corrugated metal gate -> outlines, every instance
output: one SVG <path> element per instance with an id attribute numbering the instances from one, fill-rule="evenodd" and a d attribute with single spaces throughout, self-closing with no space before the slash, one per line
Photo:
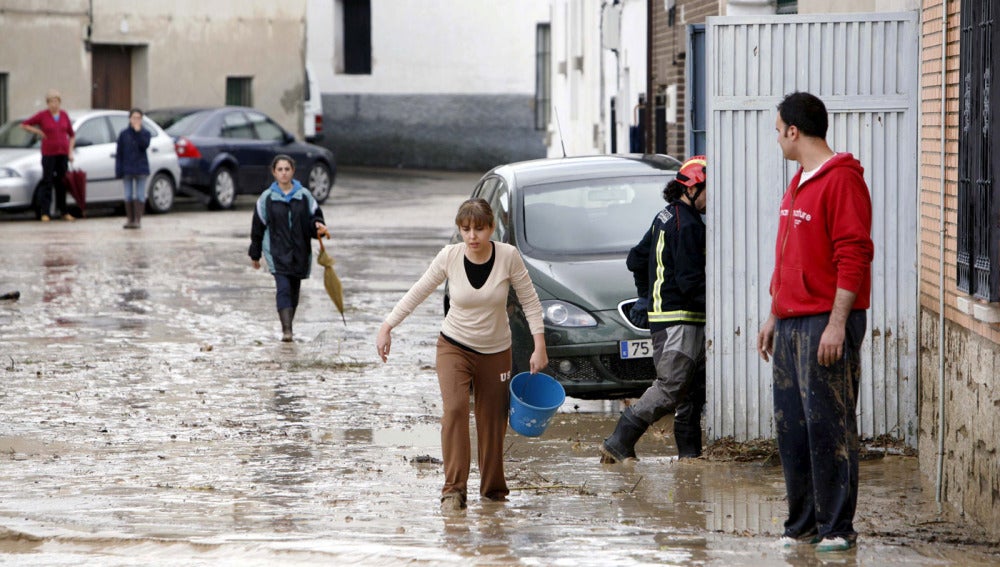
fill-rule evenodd
<path id="1" fill-rule="evenodd" d="M 863 437 L 890 434 L 915 446 L 917 431 L 917 320 L 918 186 L 917 177 L 918 75 L 918 13 L 708 18 L 709 205 L 708 217 L 708 432 L 711 438 L 734 436 L 738 441 L 772 436 L 771 366 L 758 358 L 755 337 L 771 306 L 768 288 L 773 262 L 780 199 L 798 164 L 784 160 L 775 136 L 776 105 L 788 93 L 807 90 L 823 99 L 831 116 L 827 142 L 836 151 L 850 151 L 861 161 L 872 196 L 874 253 L 872 303 L 862 355 L 863 373 L 859 403 L 859 424 Z"/>

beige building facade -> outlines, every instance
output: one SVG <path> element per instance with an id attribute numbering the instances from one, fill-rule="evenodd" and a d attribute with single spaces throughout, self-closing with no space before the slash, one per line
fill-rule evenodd
<path id="1" fill-rule="evenodd" d="M 996 227 L 997 157 L 988 155 L 979 163 L 987 165 L 967 175 L 974 186 L 992 184 L 992 202 L 970 202 L 960 194 L 961 163 L 982 150 L 981 141 L 995 137 L 1000 129 L 976 121 L 1000 110 L 1000 97 L 984 98 L 976 84 L 988 84 L 989 72 L 974 62 L 991 64 L 995 76 L 999 59 L 978 36 L 962 36 L 962 1 L 924 0 L 922 10 L 923 29 L 921 70 L 922 116 L 920 131 L 921 198 L 920 245 L 920 466 L 925 475 L 934 481 L 942 500 L 1000 536 L 1000 315 L 1000 303 L 976 296 L 985 293 L 960 289 L 960 240 L 968 227 L 961 226 L 986 212 Z M 968 85 L 973 87 L 968 112 L 963 120 L 960 75 L 968 74 Z M 961 50 L 971 50 L 966 62 L 974 65 L 962 70 Z M 972 143 L 960 150 L 963 129 Z M 970 207 L 973 219 L 960 214 L 961 207 Z M 990 29 L 971 23 L 970 30 Z M 993 24 L 993 46 L 999 32 Z M 992 280 L 994 295 L 1000 282 Z M 995 239 L 999 233 L 995 227 L 991 235 Z"/>
<path id="2" fill-rule="evenodd" d="M 136 2 L 128 0 L 0 0 L 0 113 L 5 119 L 21 118 L 44 106 L 44 94 L 50 87 L 62 91 L 64 108 L 149 108 L 243 104 L 263 110 L 291 132 L 301 136 L 303 90 L 305 84 L 306 0 L 271 2 L 259 0 L 172 0 L 168 2 Z"/>

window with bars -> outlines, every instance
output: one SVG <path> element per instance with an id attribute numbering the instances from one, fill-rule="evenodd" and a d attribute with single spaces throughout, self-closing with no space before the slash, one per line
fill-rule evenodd
<path id="1" fill-rule="evenodd" d="M 252 94 L 252 77 L 227 77 L 226 84 L 226 92 L 225 96 L 227 105 L 253 107 Z"/>
<path id="2" fill-rule="evenodd" d="M 1000 90 L 991 85 L 991 77 L 995 77 L 998 70 L 993 48 L 997 43 L 998 29 L 993 20 L 998 14 L 996 0 L 962 0 L 961 9 L 958 204 L 957 265 L 957 284 L 959 289 L 978 298 L 993 302 L 1000 301 L 1000 229 L 997 222 L 1000 217 L 1000 200 L 994 193 L 994 178 L 1000 167 L 1000 156 L 992 149 L 992 138 L 998 134 L 996 120 L 991 120 L 991 114 L 1000 107 Z"/>
<path id="3" fill-rule="evenodd" d="M 535 130 L 546 130 L 550 120 L 551 92 L 551 37 L 550 24 L 537 24 L 536 33 L 536 80 L 535 103 Z"/>

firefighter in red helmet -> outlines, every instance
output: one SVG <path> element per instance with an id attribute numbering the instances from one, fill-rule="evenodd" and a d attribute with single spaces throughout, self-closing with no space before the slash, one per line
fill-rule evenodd
<path id="1" fill-rule="evenodd" d="M 602 462 L 618 462 L 636 458 L 634 446 L 650 425 L 669 414 L 674 414 L 674 431 L 679 458 L 700 457 L 702 446 L 701 414 L 706 400 L 705 379 L 705 356 L 706 228 L 702 216 L 706 209 L 706 156 L 695 156 L 686 161 L 662 193 L 667 204 L 656 216 L 642 239 L 629 253 L 626 263 L 635 280 L 638 297 L 630 312 L 630 319 L 635 326 L 649 328 L 652 339 L 656 379 L 637 401 L 622 412 L 614 433 L 601 443 Z"/>

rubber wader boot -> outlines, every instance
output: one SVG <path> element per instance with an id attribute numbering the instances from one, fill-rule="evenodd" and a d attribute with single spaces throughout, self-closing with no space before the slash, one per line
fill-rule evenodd
<path id="1" fill-rule="evenodd" d="M 133 201 L 125 201 L 125 208 L 127 220 L 123 227 L 125 229 L 130 229 L 135 228 L 134 221 L 134 210 L 135 206 Z"/>
<path id="2" fill-rule="evenodd" d="M 702 433 L 700 421 L 701 413 L 695 414 L 691 411 L 692 415 L 688 416 L 676 415 L 674 423 L 674 434 L 679 458 L 696 458 L 701 456 L 702 452 Z"/>
<path id="3" fill-rule="evenodd" d="M 637 459 L 634 449 L 635 444 L 650 426 L 633 415 L 631 408 L 626 408 L 622 413 L 613 434 L 602 442 L 600 449 L 602 456 L 601 463 L 609 463 L 622 462 L 628 459 Z"/>
<path id="4" fill-rule="evenodd" d="M 282 342 L 292 342 L 293 338 L 292 327 L 292 323 L 294 315 L 294 310 L 290 308 L 279 309 L 279 316 L 282 328 Z"/>
<path id="5" fill-rule="evenodd" d="M 144 210 L 145 205 L 145 201 L 134 201 L 133 208 L 133 220 L 134 228 L 138 229 L 141 228 L 141 220 Z"/>

